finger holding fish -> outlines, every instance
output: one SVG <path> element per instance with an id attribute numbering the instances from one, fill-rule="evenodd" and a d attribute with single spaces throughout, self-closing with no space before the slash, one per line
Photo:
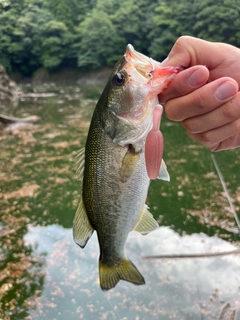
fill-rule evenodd
<path id="1" fill-rule="evenodd" d="M 189 118 L 194 117 L 201 115 L 206 114 L 220 107 L 225 103 L 231 100 L 233 96 L 237 93 L 238 89 L 238 85 L 232 78 L 225 77 L 207 84 L 190 93 L 180 97 L 166 101 L 165 108 L 166 114 L 169 119 L 176 121 L 182 121 Z M 224 92 L 220 89 L 225 87 L 226 88 Z"/>
<path id="2" fill-rule="evenodd" d="M 197 65 L 186 69 L 181 69 L 182 71 L 178 73 L 171 83 L 171 86 L 170 86 L 160 93 L 158 97 L 160 103 L 164 103 L 189 94 L 190 93 L 201 87 L 205 84 L 207 83 L 209 76 L 209 71 L 206 67 L 201 65 Z M 176 114 L 175 118 L 178 118 L 179 116 L 180 115 Z M 176 112 L 178 111 L 177 109 Z"/>
<path id="3" fill-rule="evenodd" d="M 170 52 L 168 58 L 161 64 L 164 66 L 175 64 L 182 66 L 187 69 L 180 73 L 174 80 L 171 86 L 164 92 L 160 96 L 160 102 L 166 102 L 166 115 L 171 119 L 175 121 L 184 121 L 184 125 L 190 137 L 207 147 L 212 151 L 234 149 L 240 146 L 239 113 L 239 87 L 240 83 L 239 68 L 239 48 L 223 43 L 213 43 L 199 39 L 187 36 L 183 36 L 178 39 Z M 209 73 L 209 77 L 205 84 L 193 88 L 189 87 L 189 80 L 199 81 L 202 76 L 196 73 L 190 74 L 194 67 L 200 70 L 200 65 L 208 67 Z M 188 127 L 196 127 L 192 133 Z M 207 115 L 203 118 L 196 118 L 203 114 Z M 219 109 L 215 119 L 215 110 Z M 188 78 L 188 72 L 191 77 Z"/>
<path id="4" fill-rule="evenodd" d="M 177 121 L 181 121 L 181 123 L 186 130 L 188 134 L 193 140 L 197 141 L 208 148 L 212 151 L 217 151 L 237 147 L 240 143 L 240 125 L 239 121 L 240 115 L 239 107 L 240 101 L 240 94 L 238 84 L 231 78 L 223 77 L 205 85 L 202 87 L 184 96 L 167 101 L 165 106 L 166 114 L 170 119 Z"/>
<path id="5" fill-rule="evenodd" d="M 236 96 L 231 99 L 226 99 L 223 104 L 222 103 L 219 107 L 219 103 L 214 96 L 210 96 L 211 92 L 210 90 L 208 97 L 209 100 L 212 100 L 212 104 L 208 108 L 209 111 L 199 115 L 190 117 L 182 121 L 183 127 L 190 133 L 196 134 L 204 132 L 221 127 L 234 121 L 240 118 L 240 107 L 239 109 L 240 101 L 240 93 L 236 94 Z M 205 107 L 201 108 L 205 110 Z"/>
<path id="6" fill-rule="evenodd" d="M 230 149 L 234 149 L 240 145 L 240 119 L 237 119 L 237 120 L 217 128 L 203 132 L 199 133 L 189 133 L 189 136 L 194 140 L 202 144 L 212 151 L 214 152 L 222 150 Z"/>

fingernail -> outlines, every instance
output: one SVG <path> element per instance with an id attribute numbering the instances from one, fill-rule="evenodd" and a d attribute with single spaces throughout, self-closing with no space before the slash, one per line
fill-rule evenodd
<path id="1" fill-rule="evenodd" d="M 215 93 L 215 97 L 219 100 L 224 100 L 233 96 L 237 91 L 238 90 L 236 86 L 233 82 L 228 81 L 223 83 L 216 89 Z"/>
<path id="2" fill-rule="evenodd" d="M 195 71 L 189 76 L 188 80 L 188 84 L 193 87 L 198 87 L 203 84 L 207 81 L 208 75 L 205 69 L 200 69 Z"/>

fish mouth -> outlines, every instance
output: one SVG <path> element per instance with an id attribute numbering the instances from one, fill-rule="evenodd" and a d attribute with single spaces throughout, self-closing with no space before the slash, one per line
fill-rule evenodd
<path id="1" fill-rule="evenodd" d="M 136 51 L 135 51 L 134 47 L 130 44 L 128 44 L 126 48 L 126 52 L 124 56 L 126 61 L 129 65 L 127 72 L 133 79 L 139 83 L 145 84 L 149 82 L 152 78 L 151 72 L 152 72 L 154 68 L 151 62 L 152 59 Z"/>
<path id="2" fill-rule="evenodd" d="M 139 52 L 137 52 L 131 44 L 128 44 L 126 48 L 126 51 L 125 56 L 127 61 L 130 62 L 129 60 L 131 59 L 132 62 L 132 59 L 139 62 L 139 63 L 148 64 L 149 62 L 149 60 L 153 60 L 154 59 L 150 58 Z M 157 62 L 159 64 L 156 60 L 155 62 Z"/>
<path id="3" fill-rule="evenodd" d="M 162 81 L 162 78 L 167 78 L 173 76 L 181 70 L 177 67 L 162 67 L 160 62 L 146 56 L 141 53 L 137 52 L 131 44 L 128 44 L 126 48 L 126 52 L 124 56 L 127 63 L 128 63 L 127 72 L 135 82 L 142 84 L 149 84 L 154 87 L 158 86 L 160 81 Z"/>

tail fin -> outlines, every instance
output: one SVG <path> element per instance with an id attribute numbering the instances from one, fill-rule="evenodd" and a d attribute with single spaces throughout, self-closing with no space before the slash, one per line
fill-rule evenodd
<path id="1" fill-rule="evenodd" d="M 132 283 L 136 285 L 141 285 L 145 284 L 145 281 L 142 275 L 131 261 L 127 259 L 122 260 L 119 264 L 113 266 L 109 266 L 100 261 L 99 262 L 99 270 L 100 282 L 100 286 L 102 290 L 108 290 L 116 286 L 116 285 L 120 280 L 124 280 Z"/>

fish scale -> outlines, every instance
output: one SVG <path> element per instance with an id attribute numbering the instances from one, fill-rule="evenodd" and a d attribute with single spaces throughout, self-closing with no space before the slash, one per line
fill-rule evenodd
<path id="1" fill-rule="evenodd" d="M 128 151 L 128 147 L 121 147 L 113 143 L 111 139 L 103 132 L 100 121 L 97 121 L 98 115 L 98 110 L 93 116 L 92 122 L 95 128 L 93 134 L 89 133 L 85 149 L 87 154 L 91 155 L 85 169 L 85 173 L 83 183 L 83 193 L 85 208 L 88 213 L 90 223 L 97 232 L 99 236 L 100 245 L 103 251 L 103 256 L 115 261 L 119 256 L 122 257 L 123 248 L 118 244 L 125 243 L 128 233 L 133 229 L 137 222 L 139 215 L 139 206 L 143 208 L 145 201 L 140 192 L 136 192 L 136 187 L 134 188 L 136 178 L 132 175 L 128 182 L 121 182 L 122 178 L 121 173 L 121 165 L 125 156 Z M 138 187 L 146 194 L 148 187 L 149 180 L 145 171 L 144 178 L 139 180 L 143 182 Z M 142 204 L 138 204 L 138 207 L 132 206 L 132 212 L 130 212 L 128 203 L 133 203 L 138 193 L 142 199 Z M 126 222 L 129 225 L 125 232 L 119 233 L 119 237 L 116 237 L 116 231 L 121 230 L 124 224 L 126 228 Z M 115 242 L 119 252 L 111 250 L 111 247 Z M 124 206 L 124 199 L 129 192 L 127 203 Z M 100 177 L 97 172 L 100 166 L 102 173 Z M 96 181 L 87 177 L 96 176 Z M 144 169 L 144 159 L 142 155 L 141 160 Z M 107 156 L 101 155 L 104 149 Z M 136 166 L 135 171 L 138 176 L 138 171 Z M 141 166 L 140 161 L 137 166 Z M 114 219 L 115 224 L 111 223 Z M 109 231 L 111 225 L 111 234 Z M 130 219 L 126 220 L 128 216 Z"/>

